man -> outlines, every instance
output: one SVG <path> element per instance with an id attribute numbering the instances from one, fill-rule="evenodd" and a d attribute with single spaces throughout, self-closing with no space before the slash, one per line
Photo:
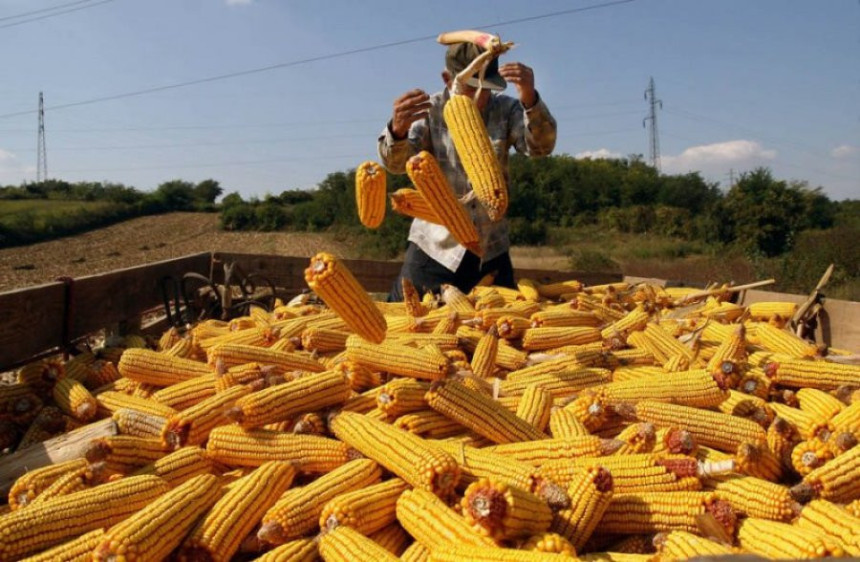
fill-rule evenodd
<path id="1" fill-rule="evenodd" d="M 468 293 L 486 274 L 494 274 L 494 284 L 511 287 L 515 285 L 509 250 L 508 224 L 505 218 L 493 224 L 477 199 L 473 197 L 466 206 L 479 233 L 484 254 L 483 259 L 457 243 L 445 227 L 418 219 L 413 219 L 408 238 L 409 242 L 403 266 L 389 296 L 390 301 L 403 301 L 401 284 L 404 277 L 410 280 L 421 294 L 430 291 L 438 294 L 441 284 L 451 284 Z M 458 197 L 465 197 L 471 189 L 443 118 L 443 107 L 449 98 L 455 76 L 483 51 L 472 43 L 459 43 L 449 46 L 446 55 L 446 68 L 441 74 L 446 89 L 431 96 L 419 89 L 411 90 L 395 100 L 391 119 L 378 139 L 378 153 L 383 166 L 391 173 L 403 174 L 408 159 L 423 149 L 433 154 Z M 517 61 L 499 66 L 497 58 L 492 60 L 481 83 L 477 75 L 469 81 L 466 94 L 472 96 L 481 86 L 481 92 L 476 102 L 507 180 L 508 174 L 508 152 L 512 146 L 519 152 L 534 157 L 550 155 L 556 142 L 556 122 L 536 91 L 533 69 Z M 516 87 L 518 98 L 500 94 L 508 82 Z"/>

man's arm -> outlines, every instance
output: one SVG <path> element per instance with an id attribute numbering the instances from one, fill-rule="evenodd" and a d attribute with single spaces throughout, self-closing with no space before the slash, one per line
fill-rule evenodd
<path id="1" fill-rule="evenodd" d="M 517 151 L 533 157 L 544 156 L 551 154 L 555 146 L 557 134 L 557 124 L 546 105 L 541 99 L 535 87 L 533 69 L 521 63 L 513 62 L 502 65 L 499 69 L 500 75 L 517 88 L 521 106 L 512 117 L 511 132 L 513 137 L 512 142 Z"/>
<path id="2" fill-rule="evenodd" d="M 391 119 L 378 138 L 378 153 L 382 164 L 391 173 L 400 174 L 404 173 L 406 161 L 417 151 L 409 138 L 413 124 L 426 118 L 431 106 L 428 95 L 420 89 L 414 89 L 404 94 L 395 100 Z"/>

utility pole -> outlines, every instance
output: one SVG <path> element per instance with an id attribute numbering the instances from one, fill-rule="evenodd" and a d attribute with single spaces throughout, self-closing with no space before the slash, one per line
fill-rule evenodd
<path id="1" fill-rule="evenodd" d="M 39 92 L 38 124 L 37 159 L 37 183 L 47 179 L 47 160 L 45 136 L 44 113 L 44 106 L 43 93 Z"/>
<path id="2" fill-rule="evenodd" d="M 650 157 L 651 165 L 660 173 L 660 164 L 659 143 L 657 125 L 657 115 L 656 111 L 658 106 L 662 110 L 662 100 L 656 99 L 654 79 L 651 76 L 648 88 L 645 90 L 645 98 L 648 102 L 650 107 L 649 115 L 643 121 L 643 129 L 648 121 L 650 123 Z"/>

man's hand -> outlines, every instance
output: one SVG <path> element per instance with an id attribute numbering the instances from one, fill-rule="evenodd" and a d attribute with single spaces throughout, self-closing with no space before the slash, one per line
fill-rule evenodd
<path id="1" fill-rule="evenodd" d="M 395 100 L 393 107 L 393 113 L 391 123 L 391 131 L 397 140 L 405 138 L 408 134 L 410 126 L 416 121 L 423 119 L 428 115 L 431 105 L 428 94 L 419 89 L 414 89 L 404 94 Z"/>
<path id="2" fill-rule="evenodd" d="M 499 74 L 507 81 L 515 85 L 518 91 L 520 101 L 527 110 L 537 103 L 537 96 L 534 84 L 534 74 L 531 68 L 519 62 L 511 62 L 499 66 Z"/>

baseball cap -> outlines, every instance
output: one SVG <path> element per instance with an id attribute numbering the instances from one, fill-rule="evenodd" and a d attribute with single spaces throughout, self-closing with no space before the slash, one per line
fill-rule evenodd
<path id="1" fill-rule="evenodd" d="M 448 48 L 446 54 L 446 68 L 452 75 L 456 75 L 468 66 L 484 50 L 472 43 L 466 42 L 452 44 Z M 491 60 L 486 69 L 483 81 L 479 81 L 477 73 L 465 83 L 468 85 L 476 88 L 481 87 L 485 89 L 500 91 L 505 89 L 507 84 L 505 80 L 500 75 L 498 69 L 498 56 Z"/>

